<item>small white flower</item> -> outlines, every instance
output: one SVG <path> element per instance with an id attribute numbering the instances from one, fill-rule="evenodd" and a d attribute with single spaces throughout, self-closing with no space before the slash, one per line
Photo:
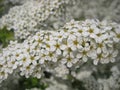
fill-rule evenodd
<path id="1" fill-rule="evenodd" d="M 54 41 L 52 44 L 50 51 L 55 51 L 57 55 L 60 55 L 62 53 L 61 48 L 61 43 L 57 41 Z"/>
<path id="2" fill-rule="evenodd" d="M 28 58 L 31 56 L 27 53 L 26 53 L 22 55 L 20 60 L 19 61 L 19 65 L 28 66 L 31 62 L 32 61 Z"/>
<path id="3" fill-rule="evenodd" d="M 18 65 L 18 63 L 15 59 L 11 57 L 11 60 L 8 61 L 7 64 L 9 68 L 16 69 Z"/>
<path id="4" fill-rule="evenodd" d="M 24 74 L 27 79 L 30 75 L 32 75 L 34 68 L 34 66 L 32 65 L 27 65 L 29 66 L 21 67 L 20 66 L 21 73 L 19 73 L 23 76 Z"/>
<path id="5" fill-rule="evenodd" d="M 38 56 L 31 56 L 27 59 L 29 59 L 33 65 L 37 65 L 37 59 L 38 61 L 40 57 Z"/>
<path id="6" fill-rule="evenodd" d="M 97 44 L 97 49 L 96 49 L 98 54 L 102 52 L 105 52 L 103 53 L 107 52 L 107 48 L 105 44 L 103 43 L 105 42 L 102 42 Z"/>
<path id="7" fill-rule="evenodd" d="M 46 61 L 47 61 L 47 56 L 49 53 L 47 50 L 41 49 L 40 58 L 39 63 L 42 64 Z"/>
<path id="8" fill-rule="evenodd" d="M 113 39 L 115 42 L 119 42 L 120 40 L 120 29 L 118 29 L 120 28 L 116 29 L 115 34 L 113 38 Z"/>
<path id="9" fill-rule="evenodd" d="M 82 41 L 81 38 L 77 37 L 75 38 L 73 38 L 69 39 L 68 37 L 67 43 L 68 41 L 68 46 L 71 47 L 72 50 L 74 51 L 80 49 L 82 49 L 81 42 Z"/>
<path id="10" fill-rule="evenodd" d="M 104 63 L 105 61 L 105 57 L 106 59 L 107 54 L 103 53 L 98 53 L 100 54 L 96 54 L 96 56 L 92 57 L 94 61 L 93 62 L 96 66 L 98 63 L 99 62 Z"/>
<path id="11" fill-rule="evenodd" d="M 32 73 L 33 77 L 38 77 L 36 78 L 40 79 L 42 75 L 41 73 L 42 73 L 40 65 L 39 64 L 34 68 L 33 75 Z"/>
<path id="12" fill-rule="evenodd" d="M 20 60 L 21 58 L 21 56 L 20 56 L 22 52 L 22 50 L 18 50 L 20 49 L 17 50 L 13 52 L 14 58 L 15 56 L 17 60 Z"/>
<path id="13" fill-rule="evenodd" d="M 78 59 L 81 59 L 85 62 L 87 62 L 89 54 L 88 51 L 88 49 L 84 48 L 84 49 L 78 52 L 76 56 Z"/>
<path id="14" fill-rule="evenodd" d="M 9 74 L 3 71 L 1 72 L 0 70 L 0 79 L 2 80 L 7 79 L 8 75 Z"/>
<path id="15" fill-rule="evenodd" d="M 58 62 L 57 61 L 57 55 L 55 53 L 51 52 L 49 52 L 47 56 L 46 56 L 48 61 Z"/>
<path id="16" fill-rule="evenodd" d="M 87 31 L 88 32 L 90 37 L 92 38 L 96 38 L 95 37 L 100 31 L 101 30 L 96 27 L 91 26 Z"/>
<path id="17" fill-rule="evenodd" d="M 114 50 L 109 50 L 109 52 L 107 56 L 105 61 L 110 62 L 108 61 L 113 62 L 115 62 L 115 57 L 117 56 L 118 52 L 118 50 L 112 51 Z"/>
<path id="18" fill-rule="evenodd" d="M 77 58 L 73 58 L 75 57 L 71 54 L 72 55 L 67 55 L 67 56 L 62 58 L 61 62 L 62 64 L 66 64 L 68 68 L 69 67 L 72 67 L 73 65 L 74 64 L 78 62 L 78 59 Z"/>
<path id="19" fill-rule="evenodd" d="M 82 26 L 78 28 L 76 34 L 78 37 L 83 36 L 86 34 L 88 35 L 87 31 L 85 31 L 82 27 Z"/>
<path id="20" fill-rule="evenodd" d="M 94 39 L 95 39 L 97 43 L 100 43 L 105 40 L 109 37 L 108 33 L 104 33 L 104 34 L 100 32 L 99 33 L 95 35 Z"/>

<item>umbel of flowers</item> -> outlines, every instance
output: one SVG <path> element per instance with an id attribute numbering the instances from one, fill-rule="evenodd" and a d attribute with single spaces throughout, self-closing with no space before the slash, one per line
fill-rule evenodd
<path id="1" fill-rule="evenodd" d="M 2 53 L 0 53 L 0 81 L 2 81 L 7 78 L 9 74 L 13 73 L 13 71 L 17 69 L 20 71 L 20 75 L 24 76 L 27 78 L 31 76 L 39 78 L 44 75 L 43 72 L 46 71 L 52 72 L 58 76 L 63 77 L 63 76 L 68 74 L 70 69 L 74 68 L 79 67 L 81 63 L 87 62 L 89 60 L 93 60 L 93 63 L 97 66 L 98 62 L 103 63 L 114 62 L 116 57 L 118 53 L 117 47 L 115 47 L 119 44 L 120 38 L 120 27 L 118 24 L 105 21 L 92 20 L 78 21 L 71 20 L 71 22 L 65 24 L 64 27 L 57 31 L 52 31 L 46 30 L 48 31 L 41 30 L 38 32 L 33 36 L 28 37 L 23 43 L 18 43 L 15 41 L 10 43 L 8 47 L 3 49 Z"/>

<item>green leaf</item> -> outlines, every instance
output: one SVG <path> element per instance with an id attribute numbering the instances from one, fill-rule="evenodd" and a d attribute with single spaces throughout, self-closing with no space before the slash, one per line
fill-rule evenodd
<path id="1" fill-rule="evenodd" d="M 14 33 L 11 29 L 10 31 L 6 29 L 8 28 L 4 27 L 3 29 L 0 29 L 0 42 L 2 43 L 3 47 L 6 47 L 9 43 L 10 40 L 14 40 Z"/>

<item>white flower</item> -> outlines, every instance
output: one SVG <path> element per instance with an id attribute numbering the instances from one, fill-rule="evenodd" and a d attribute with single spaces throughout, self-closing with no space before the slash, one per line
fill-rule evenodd
<path id="1" fill-rule="evenodd" d="M 96 49 L 98 54 L 103 52 L 103 53 L 107 52 L 107 48 L 105 44 L 103 43 L 105 42 L 102 42 L 97 44 L 97 49 Z"/>
<path id="2" fill-rule="evenodd" d="M 69 29 L 73 29 L 75 27 L 75 23 L 76 23 L 74 19 L 72 20 L 68 23 L 67 22 L 65 28 Z"/>
<path id="3" fill-rule="evenodd" d="M 74 57 L 71 53 L 70 55 L 66 55 L 68 56 L 62 58 L 61 62 L 62 64 L 66 64 L 68 68 L 69 67 L 72 67 L 73 65 L 74 64 L 78 62 L 78 60 L 79 59 L 75 58 Z"/>
<path id="4" fill-rule="evenodd" d="M 37 59 L 38 61 L 40 57 L 38 56 L 34 56 L 32 55 L 27 59 L 30 60 L 33 65 L 37 65 Z"/>
<path id="5" fill-rule="evenodd" d="M 52 49 L 51 48 L 54 42 L 53 36 L 52 35 L 48 35 L 51 33 L 47 33 L 47 36 L 45 33 L 44 40 L 43 39 L 44 43 L 42 47 L 45 48 L 47 49 L 45 50 L 52 51 Z"/>
<path id="6" fill-rule="evenodd" d="M 118 52 L 118 50 L 113 51 L 112 49 L 110 50 L 108 50 L 108 54 L 105 61 L 108 63 L 109 62 L 115 62 L 115 57 L 117 56 Z"/>
<path id="7" fill-rule="evenodd" d="M 3 71 L 1 72 L 0 70 L 0 79 L 2 80 L 7 79 L 8 75 L 9 74 Z"/>
<path id="8" fill-rule="evenodd" d="M 53 36 L 55 40 L 58 40 L 58 42 L 62 42 L 62 39 L 65 38 L 63 34 L 63 32 L 62 34 L 60 29 L 60 32 L 55 32 L 53 35 Z"/>
<path id="9" fill-rule="evenodd" d="M 24 74 L 27 79 L 30 75 L 32 75 L 34 68 L 34 66 L 32 65 L 27 65 L 29 66 L 21 67 L 20 66 L 21 73 L 19 74 L 23 76 Z"/>
<path id="10" fill-rule="evenodd" d="M 57 55 L 61 55 L 62 51 L 61 50 L 61 43 L 57 41 L 53 41 L 55 42 L 52 42 L 52 47 L 51 45 L 50 51 L 55 51 Z"/>
<path id="11" fill-rule="evenodd" d="M 86 31 L 89 29 L 85 28 L 83 29 L 82 25 L 81 27 L 80 25 L 78 29 L 77 27 L 76 34 L 78 37 L 86 35 L 84 36 L 88 36 L 88 32 Z M 84 31 L 84 29 L 85 29 L 85 30 Z"/>
<path id="12" fill-rule="evenodd" d="M 33 77 L 38 77 L 36 78 L 40 79 L 42 75 L 41 71 L 42 73 L 41 68 L 39 64 L 37 66 L 36 64 L 36 68 L 35 66 L 32 76 L 33 74 Z"/>
<path id="13" fill-rule="evenodd" d="M 72 48 L 71 49 L 74 51 L 77 50 L 82 49 L 81 42 L 82 41 L 80 37 L 77 37 L 73 38 L 70 39 L 69 37 L 67 41 L 68 42 L 68 46 Z"/>
<path id="14" fill-rule="evenodd" d="M 115 28 L 115 33 L 113 39 L 115 42 L 119 42 L 120 40 L 120 29 L 118 27 L 116 30 Z"/>
<path id="15" fill-rule="evenodd" d="M 69 32 L 69 29 L 67 33 L 67 37 L 68 39 L 72 39 L 76 38 L 76 35 L 74 34 L 76 34 L 74 30 L 70 30 Z"/>
<path id="16" fill-rule="evenodd" d="M 107 59 L 105 59 L 107 55 L 108 54 L 102 53 L 98 53 L 100 54 L 96 54 L 96 56 L 92 57 L 94 61 L 93 62 L 95 66 L 96 64 L 97 66 L 98 62 L 105 63 L 105 60 Z"/>
<path id="17" fill-rule="evenodd" d="M 71 47 L 66 47 L 63 51 L 63 56 L 66 56 L 70 54 L 73 55 L 74 52 L 72 51 Z M 65 46 L 64 45 L 64 47 L 65 47 Z"/>
<path id="18" fill-rule="evenodd" d="M 29 58 L 31 56 L 27 53 L 23 53 L 25 54 L 21 55 L 21 59 L 19 61 L 19 65 L 26 66 L 30 65 L 31 61 Z"/>
<path id="19" fill-rule="evenodd" d="M 13 53 L 14 57 L 16 57 L 17 60 L 20 60 L 21 58 L 21 54 L 22 54 L 21 50 L 17 50 L 13 52 L 14 54 Z"/>
<path id="20" fill-rule="evenodd" d="M 78 52 L 76 56 L 77 58 L 83 60 L 85 62 L 87 62 L 89 56 L 88 49 L 84 48 L 84 49 Z"/>
<path id="21" fill-rule="evenodd" d="M 45 61 L 47 61 L 47 56 L 49 52 L 43 49 L 41 49 L 40 58 L 39 62 L 40 64 L 44 64 Z"/>
<path id="22" fill-rule="evenodd" d="M 92 54 L 93 56 L 96 51 L 97 46 L 95 42 L 91 40 L 89 42 L 90 47 L 89 45 L 89 52 L 88 52 L 91 57 Z"/>
<path id="23" fill-rule="evenodd" d="M 9 68 L 16 69 L 18 66 L 18 61 L 17 63 L 14 57 L 11 57 L 11 60 L 7 62 Z"/>
<path id="24" fill-rule="evenodd" d="M 50 61 L 57 62 L 57 55 L 55 53 L 51 52 L 50 51 L 46 57 L 48 61 Z"/>
<path id="25" fill-rule="evenodd" d="M 96 26 L 92 26 L 86 31 L 88 32 L 90 37 L 92 38 L 96 38 L 94 37 L 100 32 L 100 28 L 99 30 Z"/>
<path id="26" fill-rule="evenodd" d="M 97 43 L 100 43 L 105 40 L 109 37 L 108 33 L 104 33 L 104 34 L 100 32 L 99 33 L 95 35 L 94 39 L 95 39 Z"/>

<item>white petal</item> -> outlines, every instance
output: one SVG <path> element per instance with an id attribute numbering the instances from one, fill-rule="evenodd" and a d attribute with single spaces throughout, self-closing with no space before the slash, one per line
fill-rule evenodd
<path id="1" fill-rule="evenodd" d="M 50 51 L 55 51 L 56 48 L 53 46 L 51 46 L 50 49 Z"/>
<path id="2" fill-rule="evenodd" d="M 44 62 L 44 59 L 42 59 L 38 62 L 41 64 L 45 63 Z"/>
<path id="3" fill-rule="evenodd" d="M 72 61 L 74 64 L 77 63 L 78 59 L 73 59 Z"/>
<path id="4" fill-rule="evenodd" d="M 118 54 L 118 50 L 117 50 L 113 52 L 113 57 L 116 57 Z"/>
<path id="5" fill-rule="evenodd" d="M 56 52 L 56 54 L 60 55 L 61 54 L 61 50 L 59 49 L 57 49 Z"/>
<path id="6" fill-rule="evenodd" d="M 80 53 L 76 55 L 76 56 L 79 60 L 82 56 Z"/>
<path id="7" fill-rule="evenodd" d="M 77 47 L 76 46 L 72 46 L 71 48 L 73 51 L 77 50 Z"/>
<path id="8" fill-rule="evenodd" d="M 98 63 L 98 59 L 96 60 L 94 60 L 93 63 L 95 65 L 99 64 Z"/>
<path id="9" fill-rule="evenodd" d="M 101 48 L 97 48 L 97 52 L 98 54 L 101 53 Z"/>
<path id="10" fill-rule="evenodd" d="M 72 63 L 70 62 L 68 62 L 67 65 L 68 67 L 72 67 Z"/>
<path id="11" fill-rule="evenodd" d="M 68 47 L 66 45 L 62 45 L 61 44 L 60 49 L 64 50 Z"/>
<path id="12" fill-rule="evenodd" d="M 57 58 L 53 58 L 52 60 L 53 62 L 57 62 Z"/>
<path id="13" fill-rule="evenodd" d="M 83 58 L 82 58 L 84 62 L 87 62 L 88 59 L 87 56 L 83 56 Z"/>
<path id="14" fill-rule="evenodd" d="M 65 56 L 69 53 L 66 51 L 65 51 L 63 52 L 63 56 Z"/>
<path id="15" fill-rule="evenodd" d="M 66 59 L 62 59 L 61 62 L 63 64 L 64 64 L 68 61 Z"/>

